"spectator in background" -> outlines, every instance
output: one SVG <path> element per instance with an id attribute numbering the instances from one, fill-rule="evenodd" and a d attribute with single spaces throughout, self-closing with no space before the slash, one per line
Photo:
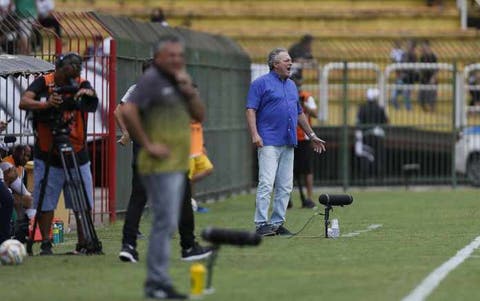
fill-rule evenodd
<path id="1" fill-rule="evenodd" d="M 87 61 L 96 57 L 100 58 L 104 56 L 104 49 L 103 44 L 104 40 L 102 36 L 100 35 L 95 35 L 93 40 L 93 44 L 87 46 L 84 52 L 83 57 L 83 61 Z"/>
<path id="2" fill-rule="evenodd" d="M 440 10 L 443 9 L 443 0 L 426 0 L 426 4 L 428 7 L 432 7 L 436 5 Z"/>
<path id="3" fill-rule="evenodd" d="M 355 153 L 360 160 L 360 166 L 361 176 L 364 178 L 368 178 L 373 176 L 378 177 L 382 177 L 384 173 L 384 162 L 385 154 L 384 141 L 385 133 L 382 125 L 388 124 L 388 118 L 383 107 L 378 104 L 379 90 L 375 88 L 376 89 L 368 89 L 366 93 L 366 103 L 362 104 L 359 109 L 357 115 L 357 123 L 358 129 L 355 134 L 356 139 L 355 148 Z"/>
<path id="4" fill-rule="evenodd" d="M 4 174 L 4 173 L 0 168 L 0 245 L 4 241 L 10 238 L 11 230 L 11 219 L 13 211 L 14 205 L 13 195 L 9 192 L 8 187 L 16 178 L 16 170 L 12 167 L 9 172 Z M 0 132 L 2 132 L 7 128 L 7 123 L 3 121 L 0 121 Z"/>
<path id="5" fill-rule="evenodd" d="M 402 59 L 405 51 L 404 50 L 402 47 L 401 41 L 399 40 L 397 40 L 393 42 L 393 47 L 390 53 L 390 58 L 391 62 L 395 63 L 399 63 L 402 62 Z"/>
<path id="6" fill-rule="evenodd" d="M 471 98 L 470 99 L 469 106 L 480 106 L 480 71 L 478 70 L 472 73 L 469 77 L 468 81 L 470 86 L 469 89 L 470 94 Z"/>
<path id="7" fill-rule="evenodd" d="M 300 41 L 294 44 L 289 48 L 288 52 L 292 60 L 292 62 L 296 63 L 297 62 L 301 63 L 312 60 L 314 59 L 312 54 L 312 50 L 313 36 L 309 34 L 305 34 L 300 40 Z"/>
<path id="8" fill-rule="evenodd" d="M 314 208 L 316 204 L 312 201 L 313 195 L 313 152 L 309 138 L 305 133 L 300 126 L 297 126 L 297 136 L 298 144 L 294 151 L 294 178 L 297 184 L 300 194 L 302 204 L 302 208 Z M 317 107 L 313 96 L 308 92 L 302 89 L 302 82 L 303 80 L 299 73 L 293 73 L 291 78 L 296 84 L 299 94 L 299 101 L 308 123 L 311 125 L 312 118 L 317 118 Z M 307 193 L 307 197 L 305 199 L 302 186 L 302 181 L 305 185 Z M 288 205 L 288 209 L 292 207 L 291 198 Z"/>
<path id="9" fill-rule="evenodd" d="M 393 44 L 393 47 L 390 53 L 390 59 L 392 63 L 401 63 L 405 52 L 399 40 L 395 40 Z M 395 99 L 395 103 L 397 97 L 402 94 L 402 89 L 398 88 L 403 84 L 402 75 L 402 71 L 397 69 L 395 72 L 395 86 L 392 90 L 391 97 L 391 99 Z"/>
<path id="10" fill-rule="evenodd" d="M 12 0 L 0 0 L 0 11 L 2 15 L 7 13 L 11 13 L 15 11 L 15 6 Z"/>
<path id="11" fill-rule="evenodd" d="M 309 34 L 305 34 L 300 40 L 300 41 L 294 44 L 290 47 L 288 51 L 293 63 L 291 73 L 297 73 L 301 77 L 303 77 L 303 68 L 307 65 L 315 62 L 312 52 L 313 36 Z"/>
<path id="12" fill-rule="evenodd" d="M 165 27 L 169 26 L 168 22 L 167 22 L 162 8 L 154 8 L 152 12 L 150 17 L 150 21 L 155 23 L 159 23 L 163 26 Z"/>
<path id="13" fill-rule="evenodd" d="M 9 174 L 8 178 L 13 178 L 5 183 L 11 189 L 11 193 L 14 199 L 14 210 L 13 219 L 15 223 L 15 229 L 14 234 L 16 239 L 23 243 L 25 242 L 28 235 L 28 229 L 29 221 L 35 216 L 36 210 L 32 208 L 33 203 L 33 199 L 30 192 L 26 188 L 22 182 L 21 176 L 17 174 L 17 169 L 11 164 L 7 162 L 2 162 L 0 165 L 0 170 L 2 170 L 5 175 Z"/>
<path id="14" fill-rule="evenodd" d="M 18 19 L 15 12 L 15 7 L 14 3 L 10 0 L 0 0 L 0 43 L 1 51 L 10 54 L 17 54 L 18 34 Z"/>
<path id="15" fill-rule="evenodd" d="M 38 15 L 38 22 L 44 27 L 49 28 L 53 28 L 58 37 L 62 36 L 61 35 L 61 31 L 60 24 L 53 14 L 53 13 L 55 6 L 54 0 L 36 0 Z"/>
<path id="16" fill-rule="evenodd" d="M 399 105 L 397 99 L 401 91 L 406 110 L 412 110 L 411 101 L 411 92 L 413 88 L 412 85 L 416 82 L 417 72 L 413 67 L 408 69 L 401 69 L 399 74 L 400 78 L 396 84 L 401 85 L 392 90 L 391 102 L 395 108 L 395 109 L 399 109 Z M 407 50 L 403 54 L 401 63 L 413 63 L 417 62 L 416 47 L 416 42 L 413 40 L 409 40 L 407 43 Z"/>
<path id="17" fill-rule="evenodd" d="M 32 207 L 33 200 L 31 194 L 26 187 L 26 178 L 25 166 L 27 162 L 31 160 L 31 154 L 32 154 L 30 146 L 19 144 L 13 147 L 12 155 L 10 155 L 2 159 L 2 163 L 7 163 L 1 168 L 3 169 L 10 168 L 10 166 L 14 166 L 16 169 L 18 177 L 10 186 L 14 194 L 16 200 L 15 207 L 19 221 L 23 220 L 25 213 L 29 219 L 33 218 L 35 211 Z"/>
<path id="18" fill-rule="evenodd" d="M 24 166 L 31 160 L 32 151 L 30 145 L 23 145 L 19 144 L 14 147 L 11 155 L 4 158 L 0 164 L 2 170 L 8 169 L 12 166 L 16 168 L 17 178 L 8 185 L 12 191 L 14 199 L 14 208 L 16 213 L 15 228 L 14 234 L 16 239 L 22 242 L 25 242 L 28 235 L 28 228 L 30 220 L 34 218 L 37 209 L 32 208 L 33 204 L 33 198 L 30 191 L 28 191 L 26 187 L 27 183 L 27 177 Z"/>
<path id="19" fill-rule="evenodd" d="M 35 0 L 15 0 L 16 12 L 19 18 L 19 26 L 18 30 L 19 34 L 18 47 L 18 53 L 20 54 L 29 55 L 31 52 L 30 38 L 31 38 L 33 31 L 33 26 L 36 21 L 38 16 L 36 2 Z"/>
<path id="20" fill-rule="evenodd" d="M 420 84 L 419 93 L 418 99 L 422 109 L 426 112 L 434 112 L 436 103 L 437 93 L 437 69 L 431 68 L 433 69 L 421 69 L 419 72 L 419 80 Z M 437 63 L 437 58 L 431 48 L 428 40 L 424 40 L 421 45 L 421 52 L 419 62 L 424 63 Z"/>

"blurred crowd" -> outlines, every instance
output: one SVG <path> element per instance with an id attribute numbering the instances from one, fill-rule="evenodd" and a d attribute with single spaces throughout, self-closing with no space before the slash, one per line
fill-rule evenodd
<path id="1" fill-rule="evenodd" d="M 40 43 L 41 37 L 39 33 L 39 29 L 44 28 L 50 28 L 57 36 L 61 36 L 61 29 L 60 24 L 53 14 L 56 3 L 52 0 L 0 0 L 0 52 L 12 54 L 31 54 Z"/>

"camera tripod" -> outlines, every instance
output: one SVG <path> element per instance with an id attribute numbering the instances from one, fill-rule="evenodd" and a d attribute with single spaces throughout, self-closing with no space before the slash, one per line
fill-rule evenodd
<path id="1" fill-rule="evenodd" d="M 34 219 L 32 230 L 27 241 L 27 253 L 33 256 L 33 250 L 34 238 L 38 221 L 38 217 L 42 214 L 41 210 L 45 196 L 46 189 L 48 182 L 48 178 L 49 170 L 53 160 L 53 153 L 57 151 L 61 161 L 65 179 L 64 189 L 70 194 L 73 209 L 78 225 L 78 231 L 82 231 L 84 238 L 84 242 L 76 249 L 81 249 L 84 254 L 103 254 L 102 249 L 102 245 L 97 236 L 90 213 L 91 207 L 88 201 L 88 197 L 77 161 L 77 157 L 71 144 L 69 138 L 70 129 L 66 126 L 58 129 L 52 129 L 53 143 L 49 152 L 44 174 L 41 184 L 39 195 L 39 201 L 37 207 L 37 212 Z"/>

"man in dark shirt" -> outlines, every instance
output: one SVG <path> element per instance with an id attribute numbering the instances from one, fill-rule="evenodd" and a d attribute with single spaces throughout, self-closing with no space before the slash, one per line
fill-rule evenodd
<path id="1" fill-rule="evenodd" d="M 146 298 L 169 299 L 186 299 L 187 296 L 179 293 L 175 290 L 168 272 L 170 249 L 170 238 L 177 226 L 182 198 L 184 194 L 185 176 L 189 166 L 190 136 L 190 123 L 191 117 L 202 122 L 204 118 L 205 109 L 193 84 L 190 77 L 185 71 L 184 47 L 182 41 L 176 36 L 163 36 L 157 44 L 154 50 L 154 66 L 146 71 L 139 80 L 128 101 L 122 106 L 122 115 L 132 138 L 141 145 L 137 160 L 139 173 L 142 177 L 153 212 L 153 219 L 149 242 L 147 261 L 147 277 L 144 290 Z"/>
<path id="2" fill-rule="evenodd" d="M 435 107 L 437 95 L 437 69 L 431 68 L 433 69 L 422 69 L 420 72 L 420 82 L 419 95 L 418 99 L 423 111 L 427 112 L 431 112 L 435 111 Z M 423 63 L 437 63 L 437 58 L 430 47 L 429 40 L 422 41 L 421 49 L 420 62 Z"/>
<path id="3" fill-rule="evenodd" d="M 384 139 L 385 133 L 382 125 L 387 124 L 388 120 L 384 108 L 377 103 L 379 93 L 378 89 L 367 89 L 367 102 L 360 106 L 357 116 L 357 125 L 359 129 L 356 132 L 355 154 L 360 158 L 360 166 L 361 176 L 364 178 L 372 176 L 382 176 L 384 169 L 384 159 L 385 155 L 384 144 Z"/>
<path id="4" fill-rule="evenodd" d="M 80 77 L 82 58 L 77 53 L 67 53 L 58 58 L 55 65 L 55 72 L 39 77 L 33 81 L 22 96 L 19 106 L 21 110 L 32 110 L 34 114 L 35 143 L 34 150 L 34 207 L 38 206 L 41 187 L 47 164 L 50 164 L 42 207 L 37 213 L 40 231 L 42 235 L 41 255 L 52 255 L 52 245 L 49 239 L 49 234 L 55 209 L 62 189 L 66 180 L 60 156 L 56 149 L 51 149 L 54 142 L 52 131 L 61 124 L 69 129 L 69 139 L 75 153 L 90 206 L 93 209 L 93 188 L 89 157 L 86 142 L 86 131 L 87 125 L 86 112 L 95 112 L 98 104 L 98 98 L 90 83 Z M 78 243 L 76 251 L 84 251 L 85 243 L 81 227 L 77 230 L 78 238 Z M 74 85 L 79 89 L 75 94 L 68 93 L 64 94 L 57 93 L 55 88 L 70 87 Z M 72 207 L 72 197 L 67 189 L 65 192 L 65 206 L 76 211 L 79 209 Z M 67 97 L 69 105 L 66 109 Z M 88 211 L 81 214 L 90 214 Z"/>
<path id="5" fill-rule="evenodd" d="M 305 34 L 300 40 L 300 41 L 294 44 L 289 48 L 288 52 L 292 60 L 292 62 L 298 62 L 302 63 L 306 60 L 311 60 L 313 59 L 312 50 L 313 36 L 309 34 Z"/>
<path id="6" fill-rule="evenodd" d="M 417 74 L 415 68 L 407 68 L 409 69 L 404 69 L 400 72 L 399 76 L 396 81 L 396 85 L 399 85 L 392 92 L 391 102 L 395 109 L 399 109 L 399 105 L 397 100 L 400 90 L 403 97 L 404 104 L 407 110 L 412 110 L 411 99 L 411 95 L 412 87 L 416 80 Z M 407 43 L 407 50 L 403 54 L 401 62 L 404 63 L 414 63 L 417 61 L 416 50 L 416 42 L 413 40 L 409 40 Z"/>
<path id="7" fill-rule="evenodd" d="M 133 145 L 132 172 L 132 189 L 125 216 L 125 220 L 123 229 L 122 246 L 119 257 L 122 261 L 131 262 L 137 262 L 139 258 L 136 248 L 136 243 L 139 232 L 139 225 L 142 214 L 147 201 L 147 194 L 138 172 L 137 159 L 140 147 L 134 140 Z M 182 259 L 187 261 L 198 260 L 208 257 L 212 252 L 210 248 L 201 246 L 195 239 L 194 230 L 195 225 L 193 211 L 191 203 L 191 189 L 189 183 L 185 187 L 185 195 L 183 199 L 179 222 L 180 244 L 182 248 Z M 123 134 L 118 143 L 125 145 L 130 143 L 130 137 L 122 116 L 121 107 L 130 100 L 131 94 L 137 85 L 132 85 L 127 91 L 114 112 L 115 118 Z M 153 65 L 153 59 L 146 60 L 142 67 L 142 72 L 144 72 Z"/>

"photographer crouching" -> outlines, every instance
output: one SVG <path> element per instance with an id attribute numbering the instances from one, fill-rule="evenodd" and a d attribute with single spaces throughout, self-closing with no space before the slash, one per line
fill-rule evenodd
<path id="1" fill-rule="evenodd" d="M 98 99 L 94 90 L 89 82 L 81 78 L 82 60 L 77 53 L 66 53 L 58 57 L 55 63 L 55 71 L 39 77 L 33 81 L 22 96 L 19 106 L 21 110 L 31 110 L 33 114 L 33 126 L 35 135 L 34 156 L 34 205 L 37 210 L 37 218 L 42 238 L 40 255 L 52 255 L 52 244 L 49 238 L 49 232 L 61 191 L 64 187 L 66 178 L 62 163 L 62 157 L 57 148 L 58 141 L 62 138 L 71 144 L 80 170 L 81 182 L 85 189 L 90 208 L 93 208 L 93 188 L 89 157 L 86 142 L 87 112 L 95 112 L 98 104 Z M 87 253 L 85 238 L 82 228 L 77 226 L 78 243 L 74 253 Z M 78 226 L 79 209 L 75 207 L 68 189 L 65 189 L 64 194 L 66 208 L 74 209 L 76 221 Z M 45 188 L 43 198 L 38 209 L 41 195 L 42 182 Z M 80 212 L 80 214 L 91 214 L 88 208 L 86 212 Z M 44 180 L 46 168 L 48 176 Z M 73 170 L 73 165 L 66 165 Z"/>

